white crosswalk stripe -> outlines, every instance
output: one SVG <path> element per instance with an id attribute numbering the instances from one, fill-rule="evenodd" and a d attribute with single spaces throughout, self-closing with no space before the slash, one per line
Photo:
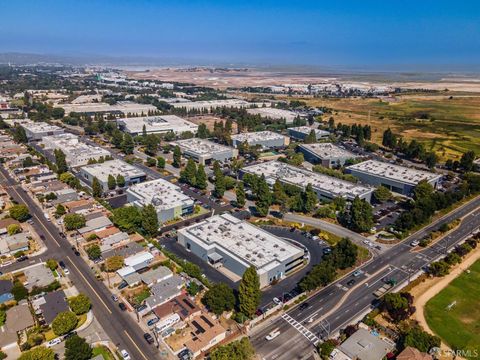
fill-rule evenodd
<path id="1" fill-rule="evenodd" d="M 298 331 L 311 342 L 315 345 L 319 342 L 319 341 L 318 337 L 300 323 L 294 319 L 289 315 L 285 313 L 285 314 L 282 315 L 282 318 L 295 328 Z"/>

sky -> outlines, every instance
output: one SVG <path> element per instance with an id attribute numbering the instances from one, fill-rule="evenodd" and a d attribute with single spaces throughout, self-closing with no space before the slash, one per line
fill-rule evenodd
<path id="1" fill-rule="evenodd" d="M 437 0 L 401 0 L 285 1 L 281 0 L 269 1 L 232 0 L 222 1 L 189 1 L 105 0 L 101 1 L 81 0 L 74 1 L 66 0 L 3 0 L 0 9 L 5 16 L 0 17 L 0 52 L 14 52 L 79 56 L 103 56 L 179 60 L 191 63 L 206 63 L 284 65 L 295 64 L 337 66 L 431 65 L 440 67 L 480 65 L 480 1 L 472 0 L 449 1 Z"/>

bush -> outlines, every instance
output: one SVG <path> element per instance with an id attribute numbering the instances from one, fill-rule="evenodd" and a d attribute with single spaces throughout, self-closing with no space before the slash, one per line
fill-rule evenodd
<path id="1" fill-rule="evenodd" d="M 58 266 L 58 264 L 56 260 L 54 259 L 48 259 L 46 262 L 46 266 L 52 271 L 56 270 Z"/>
<path id="2" fill-rule="evenodd" d="M 44 347 L 45 346 L 40 346 L 30 350 L 22 353 L 20 356 L 17 360 L 54 360 L 55 358 L 55 354 L 52 349 Z"/>
<path id="3" fill-rule="evenodd" d="M 20 204 L 19 205 L 15 205 L 13 206 L 9 209 L 9 213 L 12 218 L 21 222 L 23 222 L 27 220 L 31 217 L 28 209 L 26 205 Z"/>
<path id="4" fill-rule="evenodd" d="M 76 326 L 78 322 L 77 316 L 71 311 L 66 311 L 58 314 L 52 323 L 52 329 L 54 333 L 58 336 L 66 334 L 73 330 Z"/>
<path id="5" fill-rule="evenodd" d="M 97 259 L 101 257 L 101 250 L 99 246 L 100 245 L 95 244 L 91 246 L 90 245 L 87 249 L 86 247 L 86 251 L 90 259 L 94 260 Z"/>
<path id="6" fill-rule="evenodd" d="M 86 222 L 84 215 L 80 214 L 72 213 L 74 214 L 69 214 L 65 215 L 64 219 L 64 223 L 66 228 L 68 231 L 75 230 L 79 229 L 85 226 Z"/>
<path id="7" fill-rule="evenodd" d="M 85 339 L 78 336 L 78 335 L 74 335 L 66 340 L 65 345 L 65 360 L 86 360 L 91 359 L 93 354 L 93 350 L 91 346 L 87 343 Z"/>
<path id="8" fill-rule="evenodd" d="M 90 300 L 87 295 L 82 294 L 77 295 L 77 296 L 69 298 L 68 301 L 70 307 L 73 312 L 77 315 L 85 314 L 86 313 L 90 310 L 91 306 L 91 304 Z"/>
<path id="9" fill-rule="evenodd" d="M 7 228 L 7 232 L 9 236 L 11 236 L 22 232 L 22 227 L 17 224 L 10 224 Z"/>
<path id="10" fill-rule="evenodd" d="M 14 282 L 11 292 L 17 302 L 21 300 L 26 299 L 28 296 L 28 291 L 25 287 L 21 282 L 17 280 L 17 281 Z"/>

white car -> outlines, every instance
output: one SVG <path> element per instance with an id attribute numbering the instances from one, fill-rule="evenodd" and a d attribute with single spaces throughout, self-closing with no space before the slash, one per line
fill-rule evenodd
<path id="1" fill-rule="evenodd" d="M 65 275 L 69 275 L 70 273 L 68 269 L 66 268 L 64 269 L 63 270 L 63 271 Z"/>
<path id="2" fill-rule="evenodd" d="M 274 339 L 275 338 L 280 335 L 280 331 L 277 329 L 274 330 L 267 335 L 265 339 L 268 341 L 270 341 Z"/>
<path id="3" fill-rule="evenodd" d="M 420 242 L 417 240 L 413 241 L 410 243 L 410 246 L 414 247 L 418 246 Z"/>
<path id="4" fill-rule="evenodd" d="M 61 338 L 56 338 L 52 340 L 47 343 L 46 346 L 47 348 L 52 347 L 62 342 Z"/>
<path id="5" fill-rule="evenodd" d="M 282 304 L 282 301 L 276 297 L 275 296 L 272 300 L 275 304 L 279 305 Z"/>
<path id="6" fill-rule="evenodd" d="M 130 360 L 131 358 L 128 352 L 124 349 L 120 351 L 121 355 L 124 360 Z"/>

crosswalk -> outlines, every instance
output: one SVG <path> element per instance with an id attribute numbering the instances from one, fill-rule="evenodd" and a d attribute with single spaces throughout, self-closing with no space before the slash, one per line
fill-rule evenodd
<path id="1" fill-rule="evenodd" d="M 285 314 L 282 315 L 282 318 L 298 331 L 306 338 L 315 345 L 319 342 L 319 338 L 304 326 L 289 315 L 285 313 Z"/>

